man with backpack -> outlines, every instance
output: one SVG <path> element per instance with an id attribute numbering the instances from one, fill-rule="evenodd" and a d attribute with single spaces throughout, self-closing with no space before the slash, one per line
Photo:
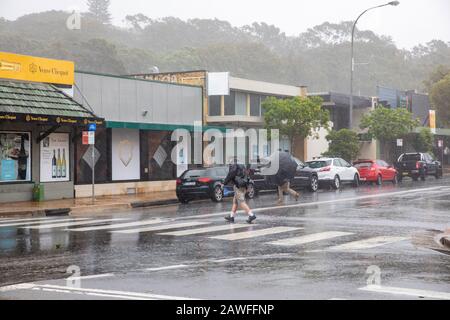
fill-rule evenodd
<path id="1" fill-rule="evenodd" d="M 246 197 L 247 189 L 249 182 L 249 177 L 246 168 L 243 164 L 239 164 L 235 158 L 230 165 L 228 174 L 224 181 L 224 186 L 230 183 L 233 183 L 234 190 L 234 194 L 232 210 L 230 215 L 225 217 L 225 221 L 226 220 L 231 223 L 234 223 L 237 210 L 239 205 L 248 215 L 247 223 L 251 224 L 256 218 L 255 214 L 251 211 L 250 207 L 246 204 Z"/>

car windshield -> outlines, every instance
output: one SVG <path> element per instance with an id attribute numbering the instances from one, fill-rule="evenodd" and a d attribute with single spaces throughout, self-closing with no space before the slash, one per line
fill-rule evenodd
<path id="1" fill-rule="evenodd" d="M 354 167 L 359 168 L 370 168 L 372 166 L 372 162 L 358 162 L 360 163 L 356 163 L 355 162 Z"/>
<path id="2" fill-rule="evenodd" d="M 331 160 L 326 160 L 328 161 L 311 161 L 306 163 L 307 166 L 313 169 L 323 168 L 331 165 Z"/>
<path id="3" fill-rule="evenodd" d="M 421 159 L 421 155 L 419 154 L 404 154 L 400 160 L 401 161 L 420 161 Z"/>

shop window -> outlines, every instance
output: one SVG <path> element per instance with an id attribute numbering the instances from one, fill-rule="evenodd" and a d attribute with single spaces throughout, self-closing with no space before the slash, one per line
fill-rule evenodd
<path id="1" fill-rule="evenodd" d="M 177 167 L 172 161 L 171 157 L 171 153 L 176 144 L 176 143 L 171 141 L 172 132 L 168 131 L 147 131 L 148 139 L 148 160 L 149 172 L 148 179 L 151 181 L 164 181 L 176 179 Z"/>
<path id="2" fill-rule="evenodd" d="M 230 94 L 231 95 L 225 96 L 225 115 L 235 115 L 235 110 L 236 112 L 235 105 L 235 97 L 236 93 L 233 91 L 231 91 Z"/>
<path id="3" fill-rule="evenodd" d="M 210 96 L 209 99 L 209 115 L 212 116 L 220 116 L 221 114 L 221 96 Z"/>
<path id="4" fill-rule="evenodd" d="M 261 116 L 261 98 L 259 95 L 251 94 L 250 97 L 250 115 L 253 116 L 257 117 Z"/>
<path id="5" fill-rule="evenodd" d="M 31 134 L 26 132 L 6 132 L 0 131 L 0 182 L 20 182 L 31 181 Z"/>
<path id="6" fill-rule="evenodd" d="M 247 114 L 247 94 L 238 92 L 236 92 L 235 97 L 235 115 L 241 115 L 246 116 Z"/>

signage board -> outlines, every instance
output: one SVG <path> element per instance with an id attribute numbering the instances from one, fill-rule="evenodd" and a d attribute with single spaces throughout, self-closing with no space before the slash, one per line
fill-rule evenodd
<path id="1" fill-rule="evenodd" d="M 68 133 L 52 133 L 41 141 L 40 146 L 40 182 L 62 182 L 70 180 L 70 153 L 69 149 L 70 141 Z"/>
<path id="2" fill-rule="evenodd" d="M 3 52 L 0 52 L 0 78 L 25 81 L 57 84 L 70 85 L 74 85 L 74 77 L 75 69 L 74 62 L 62 60 L 56 60 L 30 56 L 21 55 Z"/>
<path id="3" fill-rule="evenodd" d="M 403 147 L 403 139 L 397 139 L 397 146 L 399 147 Z"/>
<path id="4" fill-rule="evenodd" d="M 429 116 L 430 128 L 433 134 L 436 134 L 436 114 L 435 110 L 429 110 Z"/>

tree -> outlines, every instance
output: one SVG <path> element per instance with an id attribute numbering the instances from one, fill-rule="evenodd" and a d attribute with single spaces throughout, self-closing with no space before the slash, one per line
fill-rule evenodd
<path id="1" fill-rule="evenodd" d="M 359 139 L 357 133 L 349 129 L 342 129 L 338 131 L 332 131 L 328 134 L 326 138 L 329 143 L 329 147 L 328 151 L 322 154 L 323 156 L 338 157 L 342 158 L 350 162 L 357 158 L 360 150 L 360 144 Z"/>
<path id="2" fill-rule="evenodd" d="M 433 142 L 434 140 L 433 135 L 430 129 L 428 128 L 422 128 L 418 134 L 416 134 L 412 144 L 416 152 L 425 152 L 432 153 L 433 151 Z"/>
<path id="3" fill-rule="evenodd" d="M 330 119 L 328 111 L 322 108 L 322 99 L 315 97 L 308 98 L 302 97 L 296 97 L 288 99 L 278 99 L 273 97 L 269 97 L 263 102 L 262 106 L 265 110 L 264 116 L 266 129 L 279 129 L 280 136 L 287 136 L 290 140 L 292 153 L 295 154 L 295 147 L 297 139 L 304 139 L 310 136 L 315 136 L 317 129 L 323 128 L 328 129 Z"/>
<path id="4" fill-rule="evenodd" d="M 440 126 L 445 127 L 450 126 L 450 71 L 443 79 L 438 82 L 432 87 L 430 95 L 432 106 L 436 111 L 438 123 Z"/>
<path id="5" fill-rule="evenodd" d="M 380 106 L 368 114 L 363 116 L 361 120 L 360 128 L 364 130 L 368 130 L 367 134 L 368 138 L 373 138 L 378 140 L 381 142 L 386 160 L 393 160 L 393 145 L 396 139 L 404 138 L 409 133 L 416 127 L 420 125 L 418 119 L 413 119 L 413 114 L 404 108 L 391 109 Z"/>
<path id="6" fill-rule="evenodd" d="M 89 13 L 99 22 L 103 23 L 104 24 L 109 24 L 111 21 L 111 15 L 109 12 L 110 0 L 87 0 L 87 4 L 89 9 Z"/>

